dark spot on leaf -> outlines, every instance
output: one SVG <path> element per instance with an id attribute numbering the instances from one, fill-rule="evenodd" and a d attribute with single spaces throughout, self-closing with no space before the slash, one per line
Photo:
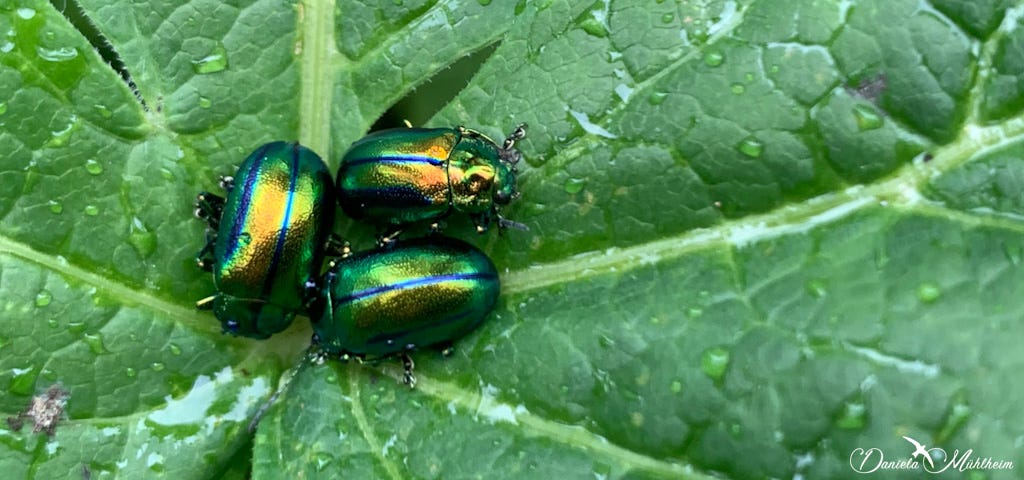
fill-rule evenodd
<path id="1" fill-rule="evenodd" d="M 28 406 L 16 416 L 7 418 L 8 424 L 12 430 L 17 431 L 22 428 L 26 420 L 31 420 L 33 427 L 33 434 L 44 431 L 49 435 L 53 436 L 57 425 L 62 417 L 69 393 L 58 385 L 52 385 L 44 394 L 35 396 L 31 400 Z"/>
<path id="2" fill-rule="evenodd" d="M 861 78 L 857 84 L 853 87 L 848 86 L 847 91 L 852 95 L 868 101 L 877 106 L 880 99 L 887 87 L 887 80 L 885 74 L 879 72 L 877 75 Z"/>
<path id="3" fill-rule="evenodd" d="M 466 87 L 482 66 L 497 48 L 500 43 L 492 43 L 460 59 L 446 68 L 436 73 L 433 77 L 418 85 L 404 97 L 391 106 L 371 127 L 371 131 L 389 128 L 405 127 L 405 121 L 409 121 L 414 128 L 422 126 Z"/>

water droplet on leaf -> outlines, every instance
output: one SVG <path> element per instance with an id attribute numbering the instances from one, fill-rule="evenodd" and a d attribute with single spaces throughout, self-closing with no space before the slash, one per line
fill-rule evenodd
<path id="1" fill-rule="evenodd" d="M 75 59 L 78 55 L 78 50 L 72 47 L 64 47 L 49 49 L 51 48 L 37 47 L 37 55 L 44 60 L 51 62 L 65 62 Z"/>
<path id="2" fill-rule="evenodd" d="M 210 54 L 198 60 L 192 62 L 194 72 L 198 74 L 209 74 L 219 72 L 228 68 L 228 61 L 227 52 L 224 46 L 218 44 Z"/>
<path id="3" fill-rule="evenodd" d="M 52 300 L 52 295 L 48 290 L 43 290 L 36 294 L 35 301 L 35 305 L 38 307 L 44 307 L 50 304 Z"/>
<path id="4" fill-rule="evenodd" d="M 99 175 L 104 171 L 104 167 L 101 163 L 94 159 L 88 159 L 85 164 L 86 171 L 93 175 Z"/>
<path id="5" fill-rule="evenodd" d="M 587 182 L 585 179 L 570 178 L 566 180 L 564 187 L 565 191 L 570 194 L 574 194 L 578 193 L 583 190 Z"/>
<path id="6" fill-rule="evenodd" d="M 741 141 L 737 148 L 739 152 L 746 156 L 753 158 L 757 158 L 760 157 L 763 151 L 763 143 L 751 137 Z"/>
<path id="7" fill-rule="evenodd" d="M 701 358 L 701 367 L 705 374 L 716 381 L 721 379 L 724 375 L 729 361 L 729 352 L 725 348 L 719 347 L 714 347 L 704 351 Z"/>
<path id="8" fill-rule="evenodd" d="M 859 104 L 854 107 L 853 111 L 857 126 L 860 131 L 874 130 L 879 128 L 884 124 L 883 117 L 872 107 L 867 105 Z"/>
<path id="9" fill-rule="evenodd" d="M 87 205 L 84 209 L 84 213 L 89 216 L 97 216 L 99 213 L 99 209 L 97 206 L 91 205 Z"/>
<path id="10" fill-rule="evenodd" d="M 705 54 L 704 59 L 705 64 L 712 67 L 716 67 L 720 65 L 724 62 L 724 55 L 720 53 L 716 52 L 710 52 Z"/>
<path id="11" fill-rule="evenodd" d="M 942 293 L 938 285 L 931 282 L 924 282 L 918 288 L 917 293 L 919 300 L 925 303 L 933 303 L 940 297 Z"/>

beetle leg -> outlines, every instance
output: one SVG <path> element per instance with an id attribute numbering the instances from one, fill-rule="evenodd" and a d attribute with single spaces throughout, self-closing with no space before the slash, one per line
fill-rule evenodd
<path id="1" fill-rule="evenodd" d="M 403 383 L 409 386 L 410 389 L 414 389 L 417 381 L 413 371 L 415 365 L 411 357 L 406 353 L 402 353 L 401 358 L 403 365 L 404 372 L 403 377 Z"/>
<path id="2" fill-rule="evenodd" d="M 198 268 L 211 273 L 213 267 L 214 255 L 214 249 L 216 241 L 216 235 L 210 231 L 207 231 L 207 238 L 205 246 L 197 253 L 196 259 Z"/>
<path id="3" fill-rule="evenodd" d="M 219 186 L 227 192 L 230 192 L 234 187 L 234 178 L 230 176 L 221 176 L 219 182 Z"/>
<path id="4" fill-rule="evenodd" d="M 399 228 L 389 232 L 386 230 L 382 235 L 377 237 L 377 246 L 381 248 L 388 248 L 394 245 L 398 237 L 402 232 Z"/>
<path id="5" fill-rule="evenodd" d="M 454 345 L 452 341 L 448 341 L 437 344 L 437 348 L 441 351 L 440 352 L 443 357 L 450 357 L 454 352 Z"/>
<path id="6" fill-rule="evenodd" d="M 213 230 L 217 230 L 219 226 L 219 222 L 224 208 L 225 198 L 206 192 L 202 192 L 197 195 L 194 205 L 195 208 L 194 215 L 199 218 L 207 222 L 209 228 Z"/>
<path id="7" fill-rule="evenodd" d="M 522 155 L 519 151 L 514 149 L 514 146 L 517 141 L 525 138 L 526 135 L 527 123 L 521 123 L 507 136 L 499 153 L 499 157 L 504 161 L 514 167 L 521 159 Z"/>
<path id="8" fill-rule="evenodd" d="M 196 308 L 200 310 L 209 310 L 213 308 L 213 302 L 215 298 L 215 295 L 212 295 L 199 300 L 196 303 Z"/>
<path id="9" fill-rule="evenodd" d="M 496 215 L 500 233 L 506 229 L 510 228 L 521 231 L 530 231 L 527 225 L 507 219 L 499 215 Z"/>
<path id="10" fill-rule="evenodd" d="M 328 257 L 335 257 L 346 258 L 352 254 L 349 242 L 342 240 L 338 235 L 331 233 L 325 245 L 325 252 Z"/>

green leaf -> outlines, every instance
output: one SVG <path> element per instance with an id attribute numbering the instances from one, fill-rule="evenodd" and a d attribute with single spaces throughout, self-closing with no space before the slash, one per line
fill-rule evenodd
<path id="1" fill-rule="evenodd" d="M 931 447 L 1013 462 L 1019 470 L 948 470 L 942 478 L 1017 478 L 1024 458 L 1024 355 L 1016 347 L 1024 333 L 1024 96 L 1020 1 L 911 0 L 508 1 L 235 1 L 145 2 L 82 0 L 60 10 L 41 0 L 0 5 L 0 213 L 0 410 L 12 418 L 55 384 L 70 395 L 53 435 L 0 426 L 0 466 L 13 477 L 240 478 L 494 478 L 862 478 L 850 465 L 856 449 L 878 448 L 892 462 L 911 458 L 905 435 Z M 305 360 L 311 330 L 306 319 L 264 342 L 224 336 L 211 314 L 194 311 L 194 301 L 212 293 L 212 279 L 193 265 L 205 228 L 191 213 L 195 193 L 213 189 L 255 146 L 271 140 L 300 140 L 332 164 L 394 104 L 428 91 L 454 94 L 426 125 L 469 125 L 499 138 L 519 122 L 530 123 L 519 184 L 523 197 L 504 213 L 531 230 L 476 236 L 465 219 L 453 218 L 445 231 L 484 247 L 504 274 L 501 301 L 484 326 L 459 342 L 449 359 L 429 349 L 416 353 L 417 389 L 402 386 L 399 361 L 361 364 Z M 430 79 L 468 55 L 483 60 L 467 84 L 427 86 Z M 359 249 L 369 248 L 373 229 L 340 217 L 337 228 Z M 138 90 L 133 90 L 94 48 L 108 43 Z M 71 23 L 77 11 L 101 36 Z M 276 393 L 254 434 L 247 428 Z M 918 469 L 875 475 L 919 478 Z"/>

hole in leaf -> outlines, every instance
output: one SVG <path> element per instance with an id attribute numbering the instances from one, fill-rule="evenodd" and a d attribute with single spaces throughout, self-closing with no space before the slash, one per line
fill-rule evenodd
<path id="1" fill-rule="evenodd" d="M 76 0 L 49 0 L 53 7 L 63 14 L 72 26 L 82 34 L 110 67 L 122 77 L 143 107 L 148 110 L 147 106 L 129 72 L 112 45 L 86 15 L 84 11 Z"/>
<path id="2" fill-rule="evenodd" d="M 465 88 L 484 62 L 493 54 L 499 44 L 495 43 L 478 50 L 457 61 L 439 72 L 398 101 L 375 122 L 370 131 L 383 129 L 404 127 L 407 119 L 414 127 L 422 126 Z"/>

